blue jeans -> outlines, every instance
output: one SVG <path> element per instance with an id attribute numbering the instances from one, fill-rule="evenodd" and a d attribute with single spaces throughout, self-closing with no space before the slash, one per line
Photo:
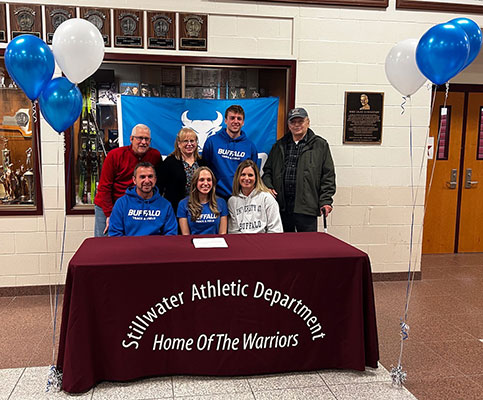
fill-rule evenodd
<path id="1" fill-rule="evenodd" d="M 104 231 L 106 227 L 106 217 L 101 207 L 95 205 L 95 219 L 94 236 L 97 237 L 101 237 L 108 236 L 106 232 L 104 235 Z"/>

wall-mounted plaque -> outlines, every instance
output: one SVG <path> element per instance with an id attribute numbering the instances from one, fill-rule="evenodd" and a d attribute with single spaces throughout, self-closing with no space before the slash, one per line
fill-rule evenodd
<path id="1" fill-rule="evenodd" d="M 384 93 L 366 92 L 345 92 L 345 107 L 344 130 L 344 143 L 363 143 L 380 144 L 382 139 L 383 98 Z"/>
<path id="2" fill-rule="evenodd" d="M 110 19 L 111 14 L 110 9 L 104 8 L 96 8 L 80 7 L 80 17 L 89 21 L 95 25 L 99 30 L 103 38 L 105 46 L 111 46 Z"/>
<path id="3" fill-rule="evenodd" d="M 175 12 L 161 12 L 147 11 L 147 17 L 148 26 L 147 31 L 147 47 L 155 49 L 175 49 Z"/>
<path id="4" fill-rule="evenodd" d="M 192 50 L 207 51 L 207 15 L 199 14 L 186 14 L 180 13 L 179 16 L 179 50 Z"/>
<path id="5" fill-rule="evenodd" d="M 65 21 L 71 18 L 76 17 L 76 12 L 75 7 L 68 6 L 64 6 L 46 5 L 45 8 L 46 18 L 45 16 L 46 26 L 46 39 L 47 44 L 52 44 L 53 35 L 58 26 Z"/>
<path id="6" fill-rule="evenodd" d="M 132 10 L 114 9 L 114 33 L 115 37 L 114 43 L 115 47 L 143 48 L 143 11 L 137 10 Z"/>
<path id="7" fill-rule="evenodd" d="M 374 8 L 388 8 L 388 0 L 267 0 L 265 1 L 274 2 L 284 3 L 307 4 L 314 5 L 314 4 L 334 6 L 347 7 Z M 417 1 L 411 0 L 396 0 L 399 1 L 404 1 L 417 3 Z M 430 2 L 435 0 L 426 0 Z M 455 1 L 463 1 L 461 0 L 452 0 Z M 253 1 L 251 0 L 243 0 L 246 1 Z M 480 0 L 473 0 L 478 1 Z"/>
<path id="8" fill-rule="evenodd" d="M 41 38 L 42 36 L 42 22 L 41 5 L 29 4 L 10 4 L 10 27 L 12 39 L 22 34 L 31 34 Z"/>
<path id="9" fill-rule="evenodd" d="M 483 7 L 480 0 L 443 0 L 439 1 L 429 0 L 396 0 L 396 9 L 422 10 L 427 11 L 462 13 L 470 13 L 479 14 L 483 13 Z"/>
<path id="10" fill-rule="evenodd" d="M 6 8 L 5 4 L 0 4 L 0 42 L 6 42 L 7 40 L 6 20 Z"/>

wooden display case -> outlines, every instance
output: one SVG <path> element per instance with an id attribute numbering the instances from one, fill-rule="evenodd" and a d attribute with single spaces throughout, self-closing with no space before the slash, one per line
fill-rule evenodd
<path id="1" fill-rule="evenodd" d="M 40 215 L 42 211 L 39 171 L 39 124 L 35 117 L 39 110 L 34 110 L 31 102 L 22 91 L 15 84 L 9 76 L 5 68 L 2 49 L 0 56 L 0 114 L 0 215 Z"/>
<path id="2" fill-rule="evenodd" d="M 84 106 L 84 111 L 80 118 L 74 125 L 72 135 L 66 135 L 66 209 L 68 214 L 92 214 L 97 181 L 107 152 L 118 146 L 118 124 L 116 103 L 118 94 L 141 96 L 188 98 L 222 99 L 249 98 L 270 96 L 279 97 L 279 106 L 277 128 L 277 136 L 281 137 L 285 131 L 285 117 L 288 109 L 294 107 L 295 97 L 295 60 L 229 59 L 225 58 L 169 56 L 122 54 L 106 54 L 102 65 L 93 76 L 79 86 L 90 106 Z M 73 173 L 67 174 L 67 167 Z M 89 135 L 94 130 L 98 133 Z M 91 118 L 89 127 L 89 113 Z"/>

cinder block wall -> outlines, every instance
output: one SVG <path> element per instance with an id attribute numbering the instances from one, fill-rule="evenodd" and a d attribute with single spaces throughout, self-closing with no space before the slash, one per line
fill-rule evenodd
<path id="1" fill-rule="evenodd" d="M 296 5 L 250 1 L 212 0 L 172 0 L 160 2 L 153 0 L 97 0 L 95 6 L 203 13 L 209 14 L 208 34 L 209 52 L 143 51 L 155 54 L 173 54 L 253 58 L 284 58 L 297 60 L 296 104 L 309 110 L 312 130 L 329 140 L 335 162 L 338 188 L 333 212 L 329 218 L 330 233 L 369 253 L 374 272 L 405 272 L 408 266 L 410 227 L 413 199 L 416 195 L 413 257 L 414 265 L 419 269 L 426 165 L 423 155 L 428 128 L 431 98 L 429 86 L 422 88 L 405 107 L 405 112 L 401 115 L 403 99 L 387 81 L 384 71 L 385 56 L 400 39 L 418 38 L 432 25 L 454 18 L 458 15 L 394 10 L 396 0 L 390 0 L 387 10 L 378 10 L 309 5 Z M 41 127 L 44 215 L 39 217 L 0 217 L 0 287 L 53 284 L 64 281 L 68 261 L 85 238 L 93 235 L 93 216 L 71 216 L 67 217 L 64 263 L 61 270 L 60 260 L 64 214 L 64 183 L 63 138 L 42 121 Z M 342 144 L 345 91 L 371 91 L 384 93 L 383 137 L 381 145 L 346 145 Z M 413 128 L 413 160 L 414 188 L 411 188 L 411 163 L 409 155 L 409 128 L 410 114 Z M 87 1 L 70 1 L 74 6 L 94 5 Z M 108 48 L 107 52 L 141 52 L 133 49 L 124 50 Z M 28 3 L 58 4 L 58 1 L 32 1 Z M 471 71 L 471 81 L 482 75 L 477 71 Z M 483 17 L 470 16 L 482 25 Z"/>

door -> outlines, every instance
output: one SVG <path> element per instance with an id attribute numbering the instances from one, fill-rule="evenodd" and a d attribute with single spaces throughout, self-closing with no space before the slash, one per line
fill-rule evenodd
<path id="1" fill-rule="evenodd" d="M 445 105 L 444 101 L 445 93 L 437 92 L 430 127 L 430 136 L 434 138 L 434 158 L 428 161 L 426 188 L 426 210 L 423 234 L 423 253 L 483 252 L 483 195 L 479 181 L 483 174 L 483 137 L 481 116 L 483 112 L 483 93 L 450 92 Z"/>
<path id="2" fill-rule="evenodd" d="M 461 187 L 461 203 L 460 210 L 458 252 L 483 252 L 483 181 L 483 133 L 483 93 L 469 93 L 468 98 L 468 105 L 464 153 L 464 158 Z"/>

